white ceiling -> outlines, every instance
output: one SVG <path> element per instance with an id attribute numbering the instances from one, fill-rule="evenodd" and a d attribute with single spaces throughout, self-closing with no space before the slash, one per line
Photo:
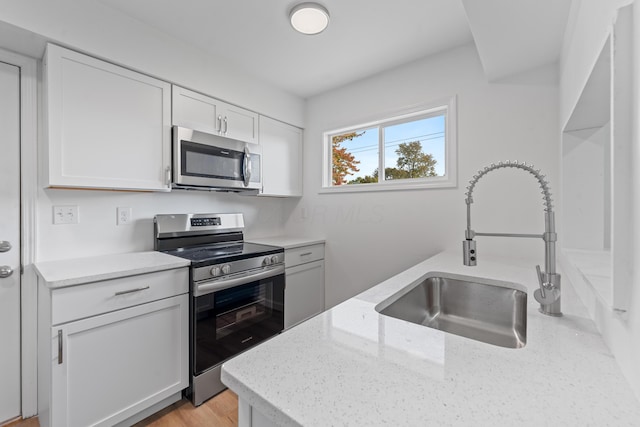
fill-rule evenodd
<path id="1" fill-rule="evenodd" d="M 243 69 L 260 79 L 302 97 L 306 98 L 427 56 L 476 40 L 485 68 L 493 73 L 495 68 L 510 71 L 521 66 L 531 67 L 535 61 L 553 62 L 559 53 L 567 16 L 545 16 L 548 5 L 567 4 L 572 0 L 463 0 L 440 0 L 319 0 L 330 11 L 331 19 L 328 29 L 316 36 L 307 36 L 294 32 L 288 21 L 288 11 L 303 0 L 98 0 L 103 3 L 180 40 L 203 49 L 221 60 Z M 540 12 L 534 15 L 535 23 L 522 31 L 519 21 L 503 29 L 511 31 L 508 35 L 498 34 L 500 43 L 496 43 L 496 31 L 486 31 L 487 27 L 501 22 L 517 9 L 514 4 L 528 4 L 525 13 L 515 15 L 526 18 L 532 7 Z M 517 49 L 529 52 L 533 49 L 545 53 L 522 59 L 523 55 L 512 57 Z M 465 7 L 467 3 L 471 12 L 468 17 L 473 21 L 470 28 Z M 502 12 L 497 15 L 495 8 L 501 7 L 498 3 L 502 3 Z M 552 14 L 563 7 L 553 6 Z M 549 25 L 553 25 L 556 30 L 549 32 Z M 553 33 L 541 40 L 540 35 Z"/>
<path id="2" fill-rule="evenodd" d="M 561 53 L 562 43 L 569 15 L 572 0 L 462 0 L 476 44 L 487 78 L 492 81 L 556 62 Z"/>

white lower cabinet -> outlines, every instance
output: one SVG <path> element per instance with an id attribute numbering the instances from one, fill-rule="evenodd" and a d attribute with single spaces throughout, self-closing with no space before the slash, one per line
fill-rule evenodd
<path id="1" fill-rule="evenodd" d="M 286 282 L 285 295 L 285 330 L 325 310 L 324 258 L 324 243 L 290 249 L 285 249 L 285 278 Z"/>
<path id="2" fill-rule="evenodd" d="M 86 286 L 98 291 L 113 282 L 122 289 L 102 299 L 106 301 L 111 300 L 129 301 L 131 306 L 113 311 L 60 324 L 52 324 L 46 329 L 46 322 L 41 323 L 41 334 L 48 330 L 47 336 L 40 339 L 43 346 L 48 339 L 48 350 L 41 351 L 40 368 L 46 371 L 41 373 L 39 412 L 41 426 L 111 426 L 120 423 L 129 424 L 141 419 L 140 414 L 158 404 L 179 399 L 181 391 L 188 386 L 188 293 L 181 294 L 143 303 L 145 291 L 152 295 L 155 288 L 175 286 L 176 280 L 184 282 L 183 292 L 187 290 L 188 274 L 185 269 L 134 276 L 132 289 L 126 289 L 127 278 L 53 290 L 41 287 L 42 298 L 40 302 L 48 306 L 42 308 L 41 314 L 57 317 L 55 312 L 65 308 L 60 305 L 56 306 L 57 292 L 87 292 Z M 140 287 L 135 280 L 148 279 L 149 285 Z M 47 313 L 49 306 L 54 308 Z"/>
<path id="3" fill-rule="evenodd" d="M 286 286 L 285 293 L 285 328 L 289 328 L 311 317 L 324 311 L 324 303 L 325 299 L 324 288 L 324 261 L 316 261 L 311 263 L 305 264 L 290 268 L 285 269 Z"/>
<path id="4" fill-rule="evenodd" d="M 269 419 L 259 411 L 244 400 L 243 398 L 239 397 L 238 400 L 238 427 L 278 427 L 278 424 Z"/>

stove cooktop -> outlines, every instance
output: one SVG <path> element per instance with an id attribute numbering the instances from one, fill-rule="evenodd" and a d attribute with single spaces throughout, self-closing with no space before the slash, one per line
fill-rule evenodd
<path id="1" fill-rule="evenodd" d="M 280 247 L 244 242 L 227 243 L 180 248 L 162 251 L 168 254 L 191 260 L 192 266 L 196 267 L 256 257 L 280 253 L 284 251 Z"/>

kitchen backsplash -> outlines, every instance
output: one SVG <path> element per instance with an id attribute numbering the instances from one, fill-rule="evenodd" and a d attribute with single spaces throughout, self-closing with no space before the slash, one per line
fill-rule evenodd
<path id="1" fill-rule="evenodd" d="M 36 260 L 43 261 L 90 256 L 106 254 L 153 250 L 153 215 L 160 213 L 172 213 L 213 212 L 217 213 L 240 212 L 244 214 L 246 235 L 256 237 L 282 234 L 284 223 L 298 200 L 237 195 L 239 194 L 176 191 L 165 193 L 113 192 L 105 191 L 47 189 L 38 191 L 38 216 L 37 220 L 38 236 Z M 53 206 L 78 206 L 78 224 L 53 225 Z M 131 208 L 132 216 L 131 223 L 124 225 L 116 225 L 116 210 L 119 206 Z"/>

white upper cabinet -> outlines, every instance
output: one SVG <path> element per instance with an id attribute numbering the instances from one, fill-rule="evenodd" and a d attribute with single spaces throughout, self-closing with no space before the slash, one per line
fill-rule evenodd
<path id="1" fill-rule="evenodd" d="M 258 114 L 248 110 L 235 106 L 205 95 L 174 85 L 172 90 L 173 100 L 173 124 L 182 127 L 223 136 L 245 142 L 258 143 Z"/>
<path id="2" fill-rule="evenodd" d="M 219 134 L 221 126 L 221 110 L 220 101 L 192 91 L 173 85 L 172 88 L 172 121 L 173 125 L 179 126 L 191 129 L 214 134 Z"/>
<path id="3" fill-rule="evenodd" d="M 221 133 L 224 136 L 241 141 L 258 144 L 259 140 L 258 130 L 259 124 L 258 114 L 230 104 L 221 103 L 222 128 Z"/>
<path id="4" fill-rule="evenodd" d="M 260 142 L 263 154 L 263 174 L 262 178 L 263 184 L 263 190 L 261 194 L 265 196 L 296 197 L 302 196 L 302 130 L 292 126 L 264 116 L 260 116 Z"/>
<path id="5" fill-rule="evenodd" d="M 46 116 L 46 142 L 43 148 L 43 185 L 50 187 L 91 188 L 157 191 L 170 191 L 171 145 L 171 99 L 170 84 L 130 70 L 57 46 L 49 44 L 44 59 L 45 106 Z"/>

